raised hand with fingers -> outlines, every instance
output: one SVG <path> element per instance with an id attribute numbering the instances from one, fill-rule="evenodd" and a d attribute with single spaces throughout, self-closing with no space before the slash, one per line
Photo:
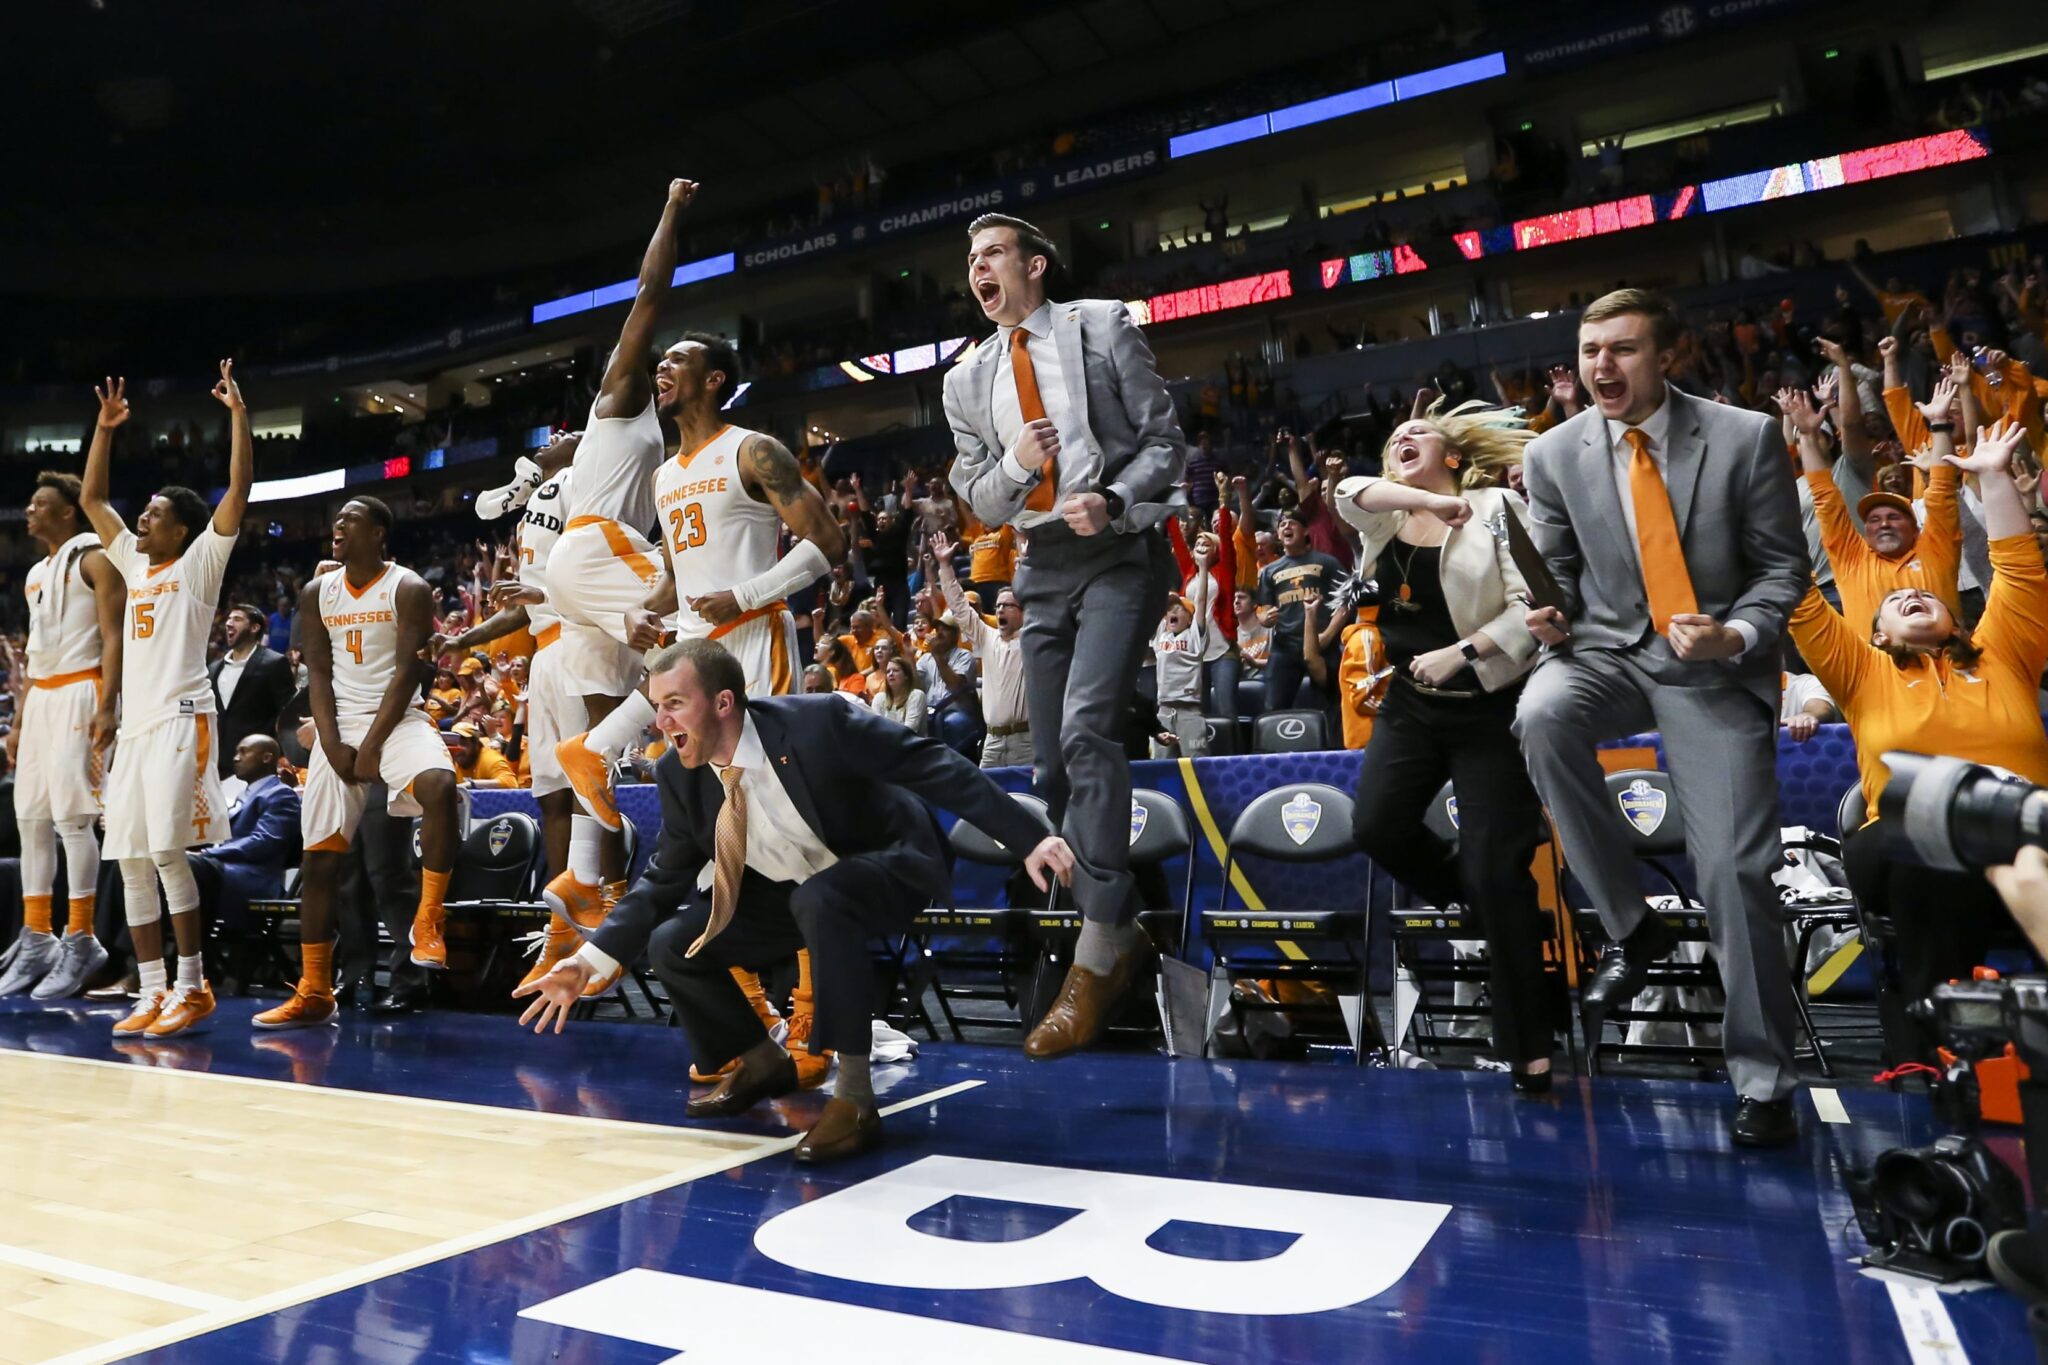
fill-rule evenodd
<path id="1" fill-rule="evenodd" d="M 219 362 L 220 378 L 211 391 L 214 397 L 232 412 L 242 410 L 245 406 L 242 394 L 233 376 L 233 359 L 224 359 Z"/>
<path id="2" fill-rule="evenodd" d="M 1953 421 L 1956 403 L 1961 387 L 1967 383 L 1967 378 L 1958 380 L 1952 371 L 1944 374 L 1937 382 L 1931 397 L 1926 403 L 1917 405 L 1924 418 L 1930 425 Z"/>
<path id="3" fill-rule="evenodd" d="M 97 423 L 100 428 L 111 430 L 126 422 L 131 414 L 130 407 L 125 395 L 125 377 L 108 377 L 103 388 L 96 386 L 94 391 L 101 405 Z"/>
<path id="4" fill-rule="evenodd" d="M 1967 456 L 1947 455 L 1946 462 L 1959 469 L 1979 474 L 2008 472 L 2017 449 L 2025 436 L 2024 426 L 2007 419 L 2003 419 L 1989 427 L 1979 426 L 1975 445 Z"/>

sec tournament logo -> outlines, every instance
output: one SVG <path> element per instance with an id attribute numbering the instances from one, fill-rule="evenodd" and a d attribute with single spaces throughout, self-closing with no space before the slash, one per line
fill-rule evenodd
<path id="1" fill-rule="evenodd" d="M 1642 836 L 1652 835 L 1665 820 L 1668 807 L 1667 793 L 1645 779 L 1638 778 L 1632 781 L 1616 798 L 1624 816 Z"/>
<path id="2" fill-rule="evenodd" d="M 1323 808 L 1305 792 L 1299 792 L 1282 807 L 1281 816 L 1284 830 L 1297 846 L 1305 845 L 1318 829 Z"/>

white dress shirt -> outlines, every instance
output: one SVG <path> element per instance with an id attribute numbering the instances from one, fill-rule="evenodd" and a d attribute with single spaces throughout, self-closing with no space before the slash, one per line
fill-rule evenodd
<path id="1" fill-rule="evenodd" d="M 990 727 L 1028 724 L 1021 632 L 1006 640 L 998 629 L 990 626 L 968 601 L 960 584 L 941 575 L 948 607 L 961 629 L 963 641 L 972 648 L 974 665 L 979 672 L 984 724 Z"/>
<path id="2" fill-rule="evenodd" d="M 1060 442 L 1057 460 L 1058 494 L 1052 511 L 1021 511 L 1013 523 L 1024 528 L 1060 518 L 1058 505 L 1066 496 L 1091 490 L 1100 476 L 1100 461 L 1080 416 L 1071 410 L 1063 365 L 1053 338 L 1051 303 L 1043 303 L 1019 325 L 1028 336 L 1026 347 L 1045 414 L 1058 432 Z M 1036 472 L 1027 470 L 1016 460 L 1016 448 L 1024 426 L 1011 359 L 1013 327 L 999 328 L 991 397 L 996 435 L 1005 448 L 1001 469 L 1018 485 L 1034 482 Z"/>
<path id="3" fill-rule="evenodd" d="M 763 748 L 753 716 L 747 715 L 730 765 L 709 764 L 722 783 L 727 766 L 741 768 L 740 786 L 747 802 L 745 866 L 769 880 L 800 883 L 835 865 L 838 859 L 801 815 Z M 576 955 L 601 975 L 618 969 L 617 961 L 586 941 Z M 717 865 L 713 849 L 696 878 L 699 892 L 710 893 Z"/>
<path id="4" fill-rule="evenodd" d="M 257 647 L 256 642 L 251 642 L 239 658 L 231 651 L 223 656 L 216 684 L 220 707 L 224 709 L 230 704 L 248 663 Z"/>
<path id="5" fill-rule="evenodd" d="M 1642 573 L 1640 544 L 1630 472 L 1634 452 L 1625 435 L 1632 424 L 1608 418 L 1605 423 L 1610 439 L 1610 447 L 1618 495 L 1628 533 L 1627 538 L 1636 555 L 1639 578 Z M 1668 387 L 1663 402 L 1643 421 L 1633 425 L 1647 436 L 1649 454 L 1662 479 L 1668 470 L 1668 439 L 1671 418 Z M 1756 645 L 1757 637 L 1754 627 L 1746 621 L 1734 620 L 1724 623 L 1741 635 L 1743 647 L 1734 658 L 1740 658 Z"/>

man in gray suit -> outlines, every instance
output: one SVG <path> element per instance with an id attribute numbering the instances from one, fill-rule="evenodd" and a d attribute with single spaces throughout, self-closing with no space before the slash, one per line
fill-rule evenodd
<path id="1" fill-rule="evenodd" d="M 1056 249 L 1037 228 L 1019 219 L 991 213 L 970 224 L 969 287 L 998 331 L 946 375 L 943 404 L 957 444 L 950 482 L 987 526 L 1017 525 L 1026 544 L 1012 587 L 1025 614 L 1022 632 L 1027 704 L 1043 788 L 1076 859 L 1072 892 L 1085 921 L 1073 964 L 1055 1003 L 1026 1039 L 1026 1054 L 1043 1060 L 1086 1046 L 1097 1037 L 1139 962 L 1143 941 L 1128 861 L 1130 782 L 1121 733 L 1145 648 L 1178 576 L 1159 524 L 1181 504 L 1187 445 L 1152 353 L 1121 301 L 1047 302 L 1047 272 L 1058 266 Z"/>
<path id="2" fill-rule="evenodd" d="M 1526 687 L 1516 727 L 1531 773 L 1559 828 L 1568 862 L 1592 895 L 1612 943 L 1582 997 L 1590 1032 L 1642 987 L 1649 965 L 1673 947 L 1670 930 L 1649 908 L 1594 749 L 1599 741 L 1651 729 L 1660 730 L 1725 989 L 1724 1048 L 1738 1102 L 1731 1135 L 1739 1145 L 1776 1146 L 1795 1141 L 1793 1034 L 1795 1020 L 1771 875 L 1780 855 L 1775 730 L 1783 624 L 1811 578 L 1791 475 L 1778 425 L 1763 415 L 1691 397 L 1665 382 L 1679 325 L 1667 302 L 1641 290 L 1620 290 L 1595 301 L 1581 316 L 1580 373 L 1595 405 L 1530 444 L 1525 467 L 1532 531 L 1565 601 L 1531 611 L 1527 623 L 1551 650 Z"/>

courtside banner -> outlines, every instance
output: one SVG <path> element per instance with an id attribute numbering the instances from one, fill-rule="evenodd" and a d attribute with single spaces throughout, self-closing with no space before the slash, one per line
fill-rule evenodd
<path id="1" fill-rule="evenodd" d="M 1168 161 L 1163 143 L 1133 145 L 1012 173 L 996 181 L 890 203 L 885 208 L 836 217 L 811 230 L 738 249 L 738 267 L 747 274 L 769 271 L 969 221 L 984 213 L 1007 213 L 1029 218 L 1038 203 L 1158 173 Z"/>

